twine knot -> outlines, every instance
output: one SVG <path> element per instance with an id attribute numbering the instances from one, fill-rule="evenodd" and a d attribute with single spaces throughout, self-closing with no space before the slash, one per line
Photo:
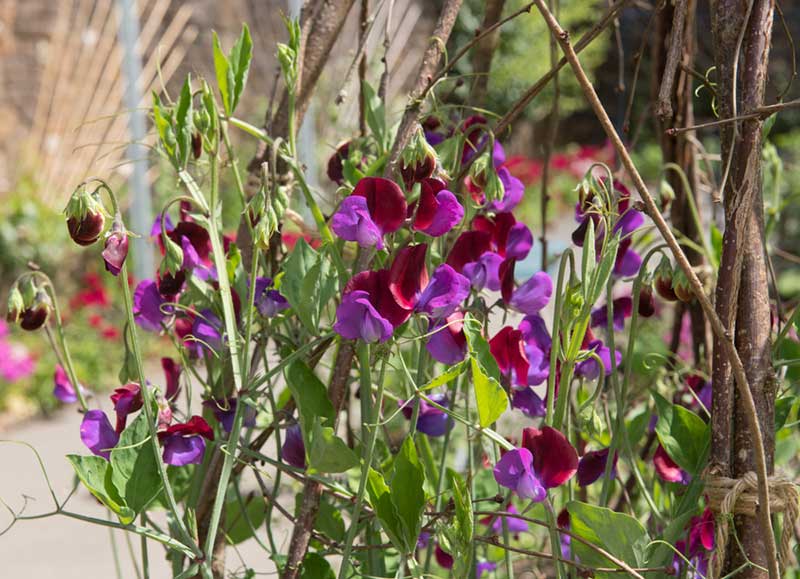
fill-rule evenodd
<path id="1" fill-rule="evenodd" d="M 716 517 L 715 548 L 710 565 L 709 578 L 720 577 L 726 554 L 729 525 L 733 515 L 755 516 L 759 507 L 758 480 L 756 473 L 751 471 L 737 479 L 705 474 L 705 491 L 710 509 L 721 516 Z M 794 526 L 800 512 L 800 493 L 793 481 L 781 474 L 768 477 L 769 505 L 770 513 L 784 513 L 779 553 L 779 557 L 782 573 L 785 568 L 790 552 L 790 544 Z"/>

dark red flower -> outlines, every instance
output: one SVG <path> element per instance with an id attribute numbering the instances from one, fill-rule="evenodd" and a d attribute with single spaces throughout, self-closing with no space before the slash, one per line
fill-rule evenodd
<path id="1" fill-rule="evenodd" d="M 397 184 L 390 180 L 378 177 L 365 177 L 360 180 L 351 195 L 364 197 L 367 202 L 367 207 L 374 222 L 383 233 L 391 233 L 398 230 L 406 219 L 407 207 L 405 197 Z"/>
<path id="2" fill-rule="evenodd" d="M 389 289 L 399 305 L 406 310 L 413 310 L 418 300 L 420 292 L 427 286 L 429 279 L 425 261 L 428 244 L 409 245 L 398 252 L 389 270 Z"/>
<path id="3" fill-rule="evenodd" d="M 511 375 L 512 369 L 516 376 L 515 384 L 526 385 L 528 380 L 529 362 L 525 352 L 522 332 L 509 326 L 505 326 L 489 342 L 490 350 L 498 365 L 501 372 L 506 375 Z"/>
<path id="4" fill-rule="evenodd" d="M 566 482 L 577 472 L 578 464 L 578 458 L 576 450 L 562 433 L 549 426 L 545 426 L 540 430 L 531 427 L 523 429 L 522 447 L 526 448 L 533 454 L 533 467 L 545 488 L 556 487 Z"/>
<path id="5" fill-rule="evenodd" d="M 445 262 L 458 272 L 461 273 L 465 265 L 477 261 L 485 252 L 490 251 L 491 245 L 491 235 L 484 231 L 464 231 L 458 238 L 454 244 Z"/>

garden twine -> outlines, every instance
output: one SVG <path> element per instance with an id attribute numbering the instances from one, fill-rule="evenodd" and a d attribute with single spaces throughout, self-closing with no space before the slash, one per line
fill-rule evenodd
<path id="1" fill-rule="evenodd" d="M 717 517 L 715 547 L 710 566 L 709 578 L 720 577 L 727 547 L 729 525 L 733 515 L 755 516 L 759 504 L 757 475 L 750 470 L 741 478 L 735 479 L 711 475 L 705 476 L 705 491 L 710 509 L 721 516 Z M 779 557 L 782 573 L 790 554 L 790 543 L 794 526 L 800 512 L 800 494 L 795 483 L 782 474 L 768 477 L 769 503 L 771 513 L 784 513 L 779 552 Z"/>

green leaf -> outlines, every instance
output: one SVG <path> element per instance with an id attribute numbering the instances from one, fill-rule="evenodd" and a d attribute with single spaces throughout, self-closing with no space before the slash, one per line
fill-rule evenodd
<path id="1" fill-rule="evenodd" d="M 719 228 L 713 223 L 711 225 L 711 231 L 710 235 L 712 252 L 713 252 L 712 258 L 714 262 L 715 267 L 717 267 L 721 261 L 723 241 L 723 235 Z"/>
<path id="2" fill-rule="evenodd" d="M 162 107 L 160 99 L 157 93 L 153 90 L 153 110 L 154 124 L 158 133 L 161 144 L 167 154 L 170 158 L 174 158 L 175 148 L 175 137 L 169 120 L 165 112 Z"/>
<path id="3" fill-rule="evenodd" d="M 472 374 L 480 426 L 484 428 L 491 426 L 508 409 L 508 398 L 506 392 L 496 380 L 486 375 L 480 365 L 475 358 L 471 358 Z"/>
<path id="4" fill-rule="evenodd" d="M 588 225 L 582 249 L 582 261 L 581 265 L 582 269 L 581 279 L 586 280 L 590 280 L 596 265 L 595 231 L 594 220 L 589 217 Z M 587 293 L 585 299 L 589 299 L 588 292 L 592 284 L 586 283 L 583 286 Z"/>
<path id="5" fill-rule="evenodd" d="M 112 482 L 129 507 L 138 515 L 160 492 L 162 488 L 162 483 L 149 436 L 149 429 L 143 411 L 122 433 L 118 444 L 111 452 Z"/>
<path id="6" fill-rule="evenodd" d="M 581 538 L 601 547 L 612 555 L 635 567 L 646 566 L 646 549 L 650 539 L 644 527 L 634 518 L 628 515 L 615 512 L 610 509 L 573 501 L 566 505 L 570 516 L 571 531 Z M 577 557 L 582 563 L 592 567 L 605 567 L 614 566 L 613 562 L 596 551 L 578 541 L 573 540 L 571 546 Z M 616 574 L 596 573 L 595 577 L 599 578 L 616 576 Z"/>
<path id="7" fill-rule="evenodd" d="M 708 425 L 700 418 L 689 410 L 681 406 L 673 405 L 657 393 L 653 393 L 659 418 L 656 427 L 656 434 L 661 444 L 675 463 L 695 477 L 701 472 L 705 461 L 710 442 L 710 434 Z"/>
<path id="8" fill-rule="evenodd" d="M 474 528 L 474 517 L 469 487 L 461 476 L 452 469 L 448 469 L 447 473 L 449 485 L 452 491 L 455 510 L 455 516 L 450 524 L 439 529 L 439 534 L 454 559 L 454 577 L 466 577 L 471 566 L 472 544 Z"/>
<path id="9" fill-rule="evenodd" d="M 191 151 L 191 140 L 193 128 L 192 95 L 191 78 L 187 74 L 175 111 L 175 129 L 177 145 L 177 156 L 176 160 L 179 167 L 183 168 L 187 165 Z"/>
<path id="10" fill-rule="evenodd" d="M 425 391 L 433 389 L 446 384 L 450 382 L 462 374 L 467 368 L 467 361 L 465 360 L 453 366 L 452 366 L 447 370 L 421 387 L 420 390 Z"/>
<path id="11" fill-rule="evenodd" d="M 86 488 L 99 500 L 113 512 L 117 514 L 121 524 L 128 524 L 134 521 L 135 513 L 126 506 L 124 500 L 120 495 L 111 480 L 111 465 L 104 458 L 97 456 L 83 456 L 70 454 L 66 457 L 72 465 L 78 477 Z"/>
<path id="12" fill-rule="evenodd" d="M 380 146 L 382 150 L 386 148 L 387 134 L 385 116 L 385 110 L 383 102 L 378 96 L 373 88 L 365 81 L 362 85 L 362 89 L 364 97 L 365 115 L 367 125 L 372 133 L 375 140 Z"/>
<path id="13" fill-rule="evenodd" d="M 229 541 L 233 544 L 238 544 L 248 539 L 253 536 L 255 531 L 262 525 L 266 514 L 266 509 L 263 498 L 254 496 L 247 500 L 241 502 L 237 499 L 226 502 L 225 520 L 225 532 Z M 244 510 L 242 507 L 244 502 Z"/>
<path id="14" fill-rule="evenodd" d="M 485 428 L 494 423 L 505 411 L 508 407 L 508 397 L 500 382 L 500 372 L 496 362 L 492 355 L 488 344 L 481 332 L 481 324 L 468 313 L 464 320 L 464 330 L 470 354 L 470 364 L 479 417 L 480 426 Z"/>
<path id="15" fill-rule="evenodd" d="M 242 33 L 232 48 L 228 59 L 229 65 L 229 74 L 232 74 L 232 84 L 229 78 L 229 83 L 232 88 L 230 96 L 230 111 L 226 111 L 229 115 L 233 113 L 237 106 L 247 81 L 252 54 L 252 42 L 249 30 L 247 24 L 243 24 Z"/>
<path id="16" fill-rule="evenodd" d="M 319 334 L 319 321 L 321 312 L 333 295 L 336 285 L 336 277 L 331 269 L 330 260 L 326 259 L 301 239 L 297 244 L 284 266 L 284 274 L 281 285 L 281 291 L 307 330 L 314 335 Z"/>
<path id="17" fill-rule="evenodd" d="M 333 406 L 328 396 L 326 387 L 306 364 L 300 360 L 296 360 L 288 366 L 285 372 L 286 382 L 298 408 L 300 423 L 307 445 L 311 438 L 316 418 L 320 419 L 323 424 L 327 421 L 332 422 L 335 414 Z"/>
<path id="18" fill-rule="evenodd" d="M 785 396 L 778 399 L 775 404 L 775 415 L 774 420 L 776 432 L 783 428 L 797 398 L 793 396 Z"/>
<path id="19" fill-rule="evenodd" d="M 333 569 L 324 557 L 317 553 L 312 552 L 308 552 L 303 561 L 300 571 L 300 579 L 337 579 Z"/>
<path id="20" fill-rule="evenodd" d="M 329 473 L 338 473 L 345 472 L 359 464 L 359 459 L 343 440 L 337 436 L 332 427 L 321 426 L 319 417 L 314 421 L 314 428 L 309 453 L 309 467 L 320 472 Z"/>
<path id="21" fill-rule="evenodd" d="M 422 523 L 422 517 L 425 505 L 425 494 L 423 488 L 425 478 L 423 468 L 418 456 L 413 437 L 407 437 L 394 461 L 391 496 L 394 505 L 400 519 L 406 551 L 409 552 L 413 550 L 418 538 Z"/>
<path id="22" fill-rule="evenodd" d="M 402 535 L 402 524 L 397 513 L 391 497 L 390 491 L 382 475 L 374 469 L 370 467 L 367 479 L 367 491 L 371 507 L 375 511 L 384 531 L 394 546 L 402 551 L 405 545 L 401 539 Z"/>
<path id="23" fill-rule="evenodd" d="M 212 31 L 213 54 L 217 83 L 223 103 L 223 107 L 227 116 L 231 114 L 231 91 L 232 87 L 229 84 L 228 75 L 230 67 L 230 63 L 227 57 L 222 50 L 217 33 Z"/>
<path id="24" fill-rule="evenodd" d="M 592 290 L 587 293 L 586 302 L 592 304 L 596 303 L 606 288 L 606 285 L 616 262 L 617 253 L 620 243 L 620 235 L 616 234 L 610 239 L 604 248 L 601 256 L 601 260 L 593 275 L 591 285 Z"/>
<path id="25" fill-rule="evenodd" d="M 345 526 L 341 512 L 338 506 L 335 506 L 323 497 L 320 503 L 320 507 L 315 522 L 315 529 L 337 542 L 342 542 L 345 538 Z"/>

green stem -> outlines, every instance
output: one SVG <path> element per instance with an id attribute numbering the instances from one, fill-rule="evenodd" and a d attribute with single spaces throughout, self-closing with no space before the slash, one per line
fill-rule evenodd
<path id="1" fill-rule="evenodd" d="M 545 498 L 543 502 L 546 511 L 551 547 L 556 575 L 557 579 L 559 579 L 564 576 L 564 570 L 558 553 L 560 553 L 560 541 L 557 526 L 557 516 L 549 498 Z"/>
<path id="2" fill-rule="evenodd" d="M 556 291 L 556 298 L 554 308 L 554 314 L 552 326 L 552 335 L 550 359 L 550 371 L 548 377 L 545 424 L 552 424 L 555 400 L 555 371 L 560 351 L 561 342 L 560 333 L 561 310 L 563 306 L 563 288 L 567 265 L 570 265 L 570 276 L 572 276 L 574 269 L 574 256 L 571 249 L 568 249 L 562 254 L 559 267 Z"/>

